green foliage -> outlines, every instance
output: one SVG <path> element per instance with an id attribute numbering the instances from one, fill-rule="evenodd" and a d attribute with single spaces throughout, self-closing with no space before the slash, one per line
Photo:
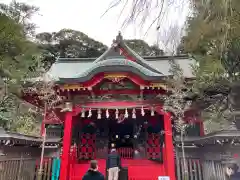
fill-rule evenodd
<path id="1" fill-rule="evenodd" d="M 104 53 L 107 48 L 105 45 L 89 37 L 85 34 L 79 31 L 74 30 L 70 29 L 63 29 L 58 32 L 49 33 L 47 32 L 41 33 L 36 35 L 37 41 L 39 46 L 43 53 L 43 60 L 42 60 L 46 68 L 50 67 L 52 63 L 54 63 L 56 59 L 56 58 L 60 57 L 75 58 L 81 58 L 98 57 Z"/>
<path id="2" fill-rule="evenodd" d="M 37 119 L 39 118 L 33 115 L 33 114 L 28 112 L 29 113 L 25 113 L 17 115 L 15 119 L 8 124 L 9 126 L 9 130 L 15 132 L 21 133 L 23 134 L 39 136 L 40 128 L 40 121 L 36 121 L 41 119 Z"/>
<path id="3" fill-rule="evenodd" d="M 128 40 L 125 40 L 125 41 L 127 45 L 141 56 L 160 56 L 164 54 L 162 50 L 156 45 L 150 46 L 144 41 L 139 39 L 132 39 Z"/>
<path id="4" fill-rule="evenodd" d="M 39 8 L 34 6 L 29 5 L 25 3 L 18 2 L 14 0 L 7 4 L 0 4 L 0 6 L 1 12 L 11 19 L 16 23 L 22 25 L 23 30 L 24 34 L 25 35 L 29 37 L 33 35 L 34 35 L 36 26 L 35 24 L 31 22 L 31 18 L 39 11 Z"/>
<path id="5" fill-rule="evenodd" d="M 12 130 L 20 130 L 15 126 L 25 119 L 28 125 L 30 121 L 34 123 L 36 118 L 32 118 L 28 111 L 30 105 L 21 105 L 24 104 L 18 97 L 20 94 L 22 86 L 21 80 L 23 79 L 32 77 L 38 65 L 38 57 L 39 52 L 36 45 L 28 39 L 33 35 L 34 29 L 34 24 L 31 23 L 30 20 L 32 16 L 38 9 L 35 7 L 30 6 L 24 3 L 18 3 L 13 1 L 9 4 L 0 4 L 0 83 L 0 124 L 6 128 Z M 25 130 L 30 132 L 32 129 L 25 125 Z"/>
<path id="6" fill-rule="evenodd" d="M 222 0 L 216 1 L 212 0 L 206 1 L 201 1 L 193 0 L 193 16 L 188 18 L 187 36 L 183 37 L 181 47 L 183 52 L 193 54 L 197 59 L 199 63 L 199 69 L 206 74 L 208 71 L 210 78 L 216 79 L 217 78 L 224 78 L 230 81 L 236 80 L 240 76 L 236 73 L 240 71 L 239 49 L 240 51 L 239 41 L 240 31 L 240 14 L 238 13 L 240 10 L 240 5 L 239 1 L 235 0 Z M 214 67 L 214 72 L 209 72 L 209 70 L 209 66 L 210 68 Z"/>
<path id="7" fill-rule="evenodd" d="M 0 4 L 0 47 L 0 69 L 1 75 L 6 77 L 10 79 L 18 80 L 22 78 L 22 77 L 26 77 L 30 70 L 30 67 L 32 67 L 36 64 L 34 56 L 38 53 L 36 46 L 33 42 L 29 41 L 28 38 L 34 30 L 32 23 L 28 23 L 29 19 L 37 9 L 37 8 L 13 1 L 10 5 Z"/>
<path id="8" fill-rule="evenodd" d="M 240 76 L 239 71 L 240 73 L 240 38 L 239 37 L 232 39 L 230 43 L 229 42 L 228 47 L 224 54 L 222 58 L 222 63 L 225 68 L 225 69 L 229 76 L 230 80 L 234 82 L 235 81 L 239 80 Z"/>
<path id="9" fill-rule="evenodd" d="M 42 51 L 42 62 L 47 70 L 55 61 L 58 57 L 75 58 L 92 58 L 90 57 L 96 58 L 100 56 L 107 50 L 107 46 L 102 43 L 95 40 L 89 37 L 85 34 L 79 31 L 74 30 L 70 29 L 63 29 L 58 32 L 48 33 L 49 32 L 44 32 L 36 35 L 37 42 L 38 46 Z M 159 47 L 155 45 L 151 46 L 142 40 L 134 39 L 132 40 L 125 40 L 126 44 L 141 56 L 157 56 L 163 55 L 163 50 L 159 49 Z"/>
<path id="10" fill-rule="evenodd" d="M 240 38 L 239 40 L 240 32 L 240 2 L 237 0 L 222 0 L 216 1 L 212 0 L 204 1 L 192 0 L 192 9 L 193 13 L 187 22 L 186 36 L 182 37 L 182 42 L 178 49 L 182 52 L 192 54 L 197 63 L 193 67 L 196 78 L 194 81 L 193 91 L 197 93 L 199 97 L 197 101 L 198 106 L 203 109 L 202 117 L 211 124 L 217 124 L 213 122 L 216 122 L 222 127 L 232 123 L 227 121 L 229 113 L 232 110 L 229 98 L 231 90 L 231 84 L 240 78 L 239 70 L 240 72 Z"/>

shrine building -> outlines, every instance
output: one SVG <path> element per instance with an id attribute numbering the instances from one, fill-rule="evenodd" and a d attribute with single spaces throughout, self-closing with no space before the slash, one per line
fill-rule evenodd
<path id="1" fill-rule="evenodd" d="M 99 171 L 106 175 L 106 158 L 111 147 L 115 147 L 121 156 L 123 169 L 119 176 L 126 176 L 130 179 L 139 180 L 151 180 L 156 179 L 160 176 L 169 176 L 171 180 L 176 180 L 174 140 L 175 132 L 174 125 L 171 119 L 171 112 L 164 112 L 162 107 L 163 103 L 158 97 L 164 95 L 168 90 L 166 85 L 165 78 L 171 75 L 169 72 L 170 66 L 169 60 L 174 60 L 183 70 L 184 77 L 191 79 L 193 76 L 191 72 L 191 59 L 184 55 L 179 56 L 143 57 L 140 56 L 126 45 L 121 34 L 119 33 L 110 48 L 99 57 L 95 58 L 60 58 L 53 64 L 48 73 L 54 79 L 56 92 L 64 98 L 64 103 L 47 114 L 44 124 L 48 124 L 63 125 L 62 149 L 60 175 L 60 180 L 80 180 L 89 167 L 89 160 L 96 159 L 99 164 Z M 186 112 L 187 119 L 195 119 L 191 121 L 194 125 L 187 129 L 188 136 L 200 137 L 204 135 L 203 126 L 202 121 L 197 117 L 193 117 L 194 112 Z"/>

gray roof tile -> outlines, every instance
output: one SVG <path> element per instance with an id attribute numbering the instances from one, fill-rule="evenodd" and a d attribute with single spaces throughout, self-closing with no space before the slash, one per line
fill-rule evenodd
<path id="1" fill-rule="evenodd" d="M 170 68 L 169 59 L 154 60 L 148 61 L 147 61 L 149 65 L 150 65 L 162 73 L 162 74 L 154 72 L 139 64 L 135 62 L 124 59 L 119 58 L 115 58 L 111 58 L 106 60 L 96 62 L 86 61 L 77 60 L 75 61 L 70 60 L 70 62 L 64 61 L 59 61 L 53 64 L 51 68 L 48 73 L 57 81 L 62 78 L 65 79 L 70 78 L 77 78 L 86 76 L 90 75 L 93 70 L 97 68 L 105 66 L 105 67 L 110 66 L 114 69 L 118 66 L 126 66 L 138 69 L 140 71 L 147 76 L 167 76 L 172 75 L 168 72 Z M 177 57 L 173 58 L 180 66 L 183 70 L 183 72 L 184 76 L 188 78 L 192 78 L 193 76 L 191 68 L 192 60 L 187 58 L 185 59 L 177 59 Z"/>
<path id="2" fill-rule="evenodd" d="M 162 76 L 167 76 L 171 75 L 169 72 L 170 67 L 169 60 L 175 59 L 176 62 L 180 64 L 180 66 L 183 70 L 183 73 L 185 77 L 189 78 L 193 77 L 191 70 L 191 63 L 190 59 L 186 57 L 184 60 L 182 56 L 174 57 L 166 57 L 166 59 L 161 57 L 160 60 L 155 59 L 151 57 L 149 61 L 140 56 L 130 48 L 126 44 L 123 39 L 120 32 L 111 47 L 100 56 L 93 61 L 93 59 L 72 59 L 63 58 L 65 59 L 60 59 L 55 63 L 52 66 L 49 72 L 48 72 L 51 77 L 57 81 L 64 82 L 68 79 L 72 82 L 82 82 L 87 80 L 97 73 L 102 72 L 110 72 L 123 71 L 136 73 L 144 78 L 144 79 L 153 81 L 160 80 Z M 128 56 L 132 57 L 135 61 L 129 60 L 124 56 Z"/>

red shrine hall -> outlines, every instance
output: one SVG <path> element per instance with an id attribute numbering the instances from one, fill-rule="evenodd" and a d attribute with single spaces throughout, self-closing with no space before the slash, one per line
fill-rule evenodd
<path id="1" fill-rule="evenodd" d="M 169 63 L 170 57 L 165 56 L 161 57 L 141 57 L 126 45 L 120 33 L 119 33 L 110 48 L 98 58 L 60 58 L 53 64 L 48 73 L 55 80 L 56 90 L 58 94 L 64 97 L 65 103 L 47 114 L 44 124 L 63 124 L 63 129 L 62 150 L 61 157 L 60 180 L 80 180 L 89 167 L 89 160 L 96 159 L 99 164 L 99 171 L 106 175 L 106 158 L 111 147 L 115 147 L 121 156 L 123 169 L 120 173 L 120 179 L 124 179 L 125 176 L 132 180 L 155 180 L 160 176 L 169 176 L 171 180 L 175 180 L 174 144 L 173 139 L 175 132 L 171 118 L 171 112 L 164 112 L 162 108 L 163 101 L 160 96 L 168 91 L 164 81 L 165 77 L 171 75 L 169 72 L 170 65 Z M 175 61 L 180 64 L 186 78 L 191 78 L 190 61 L 187 56 L 176 56 Z M 197 133 L 199 136 L 203 134 L 202 124 L 198 121 L 194 121 L 198 130 L 193 130 L 189 129 L 189 133 Z M 186 114 L 190 114 L 188 119 L 191 118 L 191 112 L 186 112 Z"/>

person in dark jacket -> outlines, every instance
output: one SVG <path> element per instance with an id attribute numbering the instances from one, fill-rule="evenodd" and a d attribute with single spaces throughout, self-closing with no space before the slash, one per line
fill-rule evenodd
<path id="1" fill-rule="evenodd" d="M 230 168 L 232 171 L 232 173 L 230 177 L 230 180 L 240 180 L 240 172 L 238 172 L 239 166 L 236 164 L 232 164 L 230 167 Z"/>
<path id="2" fill-rule="evenodd" d="M 109 180 L 118 180 L 119 173 L 121 166 L 121 159 L 115 148 L 114 147 L 111 151 L 111 152 L 108 156 L 107 163 L 108 179 Z"/>
<path id="3" fill-rule="evenodd" d="M 98 165 L 96 160 L 92 160 L 90 163 L 90 168 L 83 177 L 82 180 L 104 180 L 104 176 L 98 171 Z"/>

